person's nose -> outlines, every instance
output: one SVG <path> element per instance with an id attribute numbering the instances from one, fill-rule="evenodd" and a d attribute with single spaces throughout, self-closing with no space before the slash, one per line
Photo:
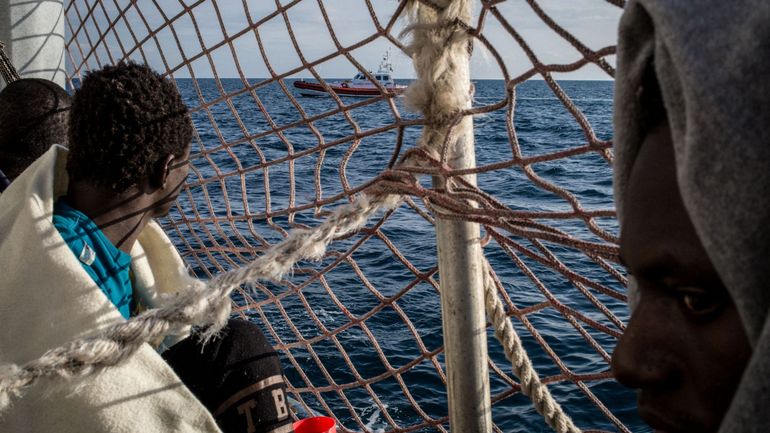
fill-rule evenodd
<path id="1" fill-rule="evenodd" d="M 670 329 L 664 325 L 665 315 L 660 311 L 656 311 L 654 300 L 641 299 L 632 314 L 630 320 L 613 353 L 611 366 L 613 374 L 620 383 L 629 388 L 639 389 L 672 385 L 676 374 L 674 355 L 670 350 Z"/>

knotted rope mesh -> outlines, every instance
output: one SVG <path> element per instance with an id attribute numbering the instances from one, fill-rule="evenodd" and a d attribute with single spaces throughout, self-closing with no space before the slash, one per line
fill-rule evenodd
<path id="1" fill-rule="evenodd" d="M 609 136 L 598 136 L 590 119 L 598 115 L 555 76 L 591 65 L 612 76 L 613 45 L 590 47 L 552 17 L 546 1 L 474 1 L 474 19 L 443 22 L 473 41 L 474 56 L 486 59 L 501 81 L 476 84 L 473 108 L 440 118 L 451 125 L 466 116 L 475 116 L 478 165 L 474 169 L 452 170 L 447 163 L 446 146 L 429 149 L 417 146 L 427 120 L 423 112 L 409 110 L 404 99 L 390 92 L 364 99 L 299 97 L 291 84 L 300 75 L 330 86 L 329 71 L 361 72 L 375 84 L 376 53 L 392 48 L 395 67 L 411 68 L 407 15 L 416 7 L 446 10 L 447 1 L 396 2 L 303 0 L 273 2 L 74 0 L 65 5 L 70 83 L 75 88 L 86 71 L 128 58 L 147 63 L 176 80 L 196 125 L 189 179 L 172 213 L 161 223 L 194 273 L 205 279 L 247 265 L 293 230 L 318 226 L 337 206 L 351 202 L 362 191 L 403 195 L 403 204 L 373 219 L 363 228 L 335 240 L 319 261 L 301 261 L 280 282 L 254 281 L 233 292 L 233 313 L 260 324 L 282 357 L 292 396 L 301 409 L 336 417 L 341 431 L 379 432 L 448 431 L 438 276 L 433 225 L 436 217 L 481 223 L 485 253 L 492 266 L 486 280 L 496 288 L 504 316 L 510 317 L 544 384 L 581 429 L 627 431 L 628 408 L 613 398 L 619 387 L 609 378 L 609 353 L 623 330 L 626 281 L 617 264 L 617 232 L 611 201 L 591 197 L 591 189 L 609 189 L 612 156 Z M 489 339 L 494 431 L 538 431 L 543 429 L 498 343 Z M 560 106 L 571 124 L 562 139 L 532 135 L 550 122 L 531 115 L 517 96 L 529 78 L 538 78 L 536 104 Z M 551 63 L 528 39 L 543 34 L 573 48 L 574 60 Z M 621 0 L 585 0 L 583 5 L 620 12 Z M 570 170 L 588 170 L 591 183 L 571 183 Z M 537 31 L 517 24 L 528 13 L 540 23 Z M 430 175 L 448 179 L 447 188 L 430 188 Z M 476 174 L 479 186 L 468 184 L 460 175 Z M 497 127 L 503 139 L 484 134 Z"/>

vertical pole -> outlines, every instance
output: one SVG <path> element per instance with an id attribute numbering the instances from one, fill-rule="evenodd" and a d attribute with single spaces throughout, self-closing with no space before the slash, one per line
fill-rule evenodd
<path id="1" fill-rule="evenodd" d="M 63 0 L 40 0 L 36 1 L 22 0 L 0 0 L 0 41 L 4 42 L 6 53 L 22 78 L 34 77 L 52 80 L 64 88 L 66 76 L 65 67 L 64 13 Z M 6 86 L 5 80 L 0 80 L 0 86 Z"/>
<path id="2" fill-rule="evenodd" d="M 475 223 L 436 218 L 436 225 L 442 310 L 442 317 L 449 400 L 450 426 L 453 432 L 482 432 L 487 433 L 492 431 L 485 308 L 484 299 L 479 225 Z M 452 168 L 470 168 L 475 166 L 475 158 L 472 119 L 463 120 L 470 125 L 455 143 L 455 156 L 451 161 Z M 433 178 L 435 187 L 443 187 L 443 179 Z M 475 183 L 475 176 L 470 176 L 465 179 Z"/>
<path id="3" fill-rule="evenodd" d="M 435 221 L 437 242 L 449 408 L 451 431 L 461 433 L 488 433 L 492 431 L 485 306 L 484 300 L 482 255 L 479 224 L 439 218 Z M 460 109 L 471 108 L 470 49 L 471 39 L 456 21 L 470 22 L 472 0 L 443 0 L 432 4 L 446 5 L 441 11 L 431 7 L 418 6 L 418 28 L 414 31 L 415 63 L 419 79 L 415 88 L 431 95 L 420 107 L 426 115 L 427 124 L 424 129 L 421 145 L 435 154 L 439 154 L 449 133 L 446 163 L 453 169 L 475 168 L 475 155 L 472 117 L 467 116 L 450 130 L 448 124 Z M 433 179 L 434 188 L 444 188 L 446 180 L 436 175 Z M 467 175 L 464 179 L 475 185 L 476 175 Z"/>

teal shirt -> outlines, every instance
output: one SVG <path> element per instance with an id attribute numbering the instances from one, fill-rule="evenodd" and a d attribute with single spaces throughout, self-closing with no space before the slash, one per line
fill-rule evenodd
<path id="1" fill-rule="evenodd" d="M 129 272 L 131 260 L 131 256 L 115 247 L 104 234 L 88 216 L 70 206 L 62 197 L 54 204 L 53 224 L 86 271 L 126 319 L 130 316 L 132 300 L 132 289 Z"/>

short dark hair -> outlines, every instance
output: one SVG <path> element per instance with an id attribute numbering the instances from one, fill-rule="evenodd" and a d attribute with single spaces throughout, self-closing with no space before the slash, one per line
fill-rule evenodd
<path id="1" fill-rule="evenodd" d="M 50 148 L 52 144 L 65 144 L 67 139 L 67 124 L 71 98 L 67 92 L 55 83 L 48 80 L 35 78 L 26 78 L 12 82 L 0 92 L 0 168 L 8 178 L 13 179 Z"/>
<path id="2" fill-rule="evenodd" d="M 75 94 L 70 115 L 69 132 L 70 151 L 67 163 L 67 171 L 72 180 L 90 181 L 100 187 L 108 188 L 115 192 L 123 192 L 149 174 L 156 164 L 168 155 L 182 156 L 191 142 L 192 136 L 192 123 L 186 107 L 174 83 L 155 72 L 147 66 L 131 62 L 122 62 L 87 74 Z"/>

